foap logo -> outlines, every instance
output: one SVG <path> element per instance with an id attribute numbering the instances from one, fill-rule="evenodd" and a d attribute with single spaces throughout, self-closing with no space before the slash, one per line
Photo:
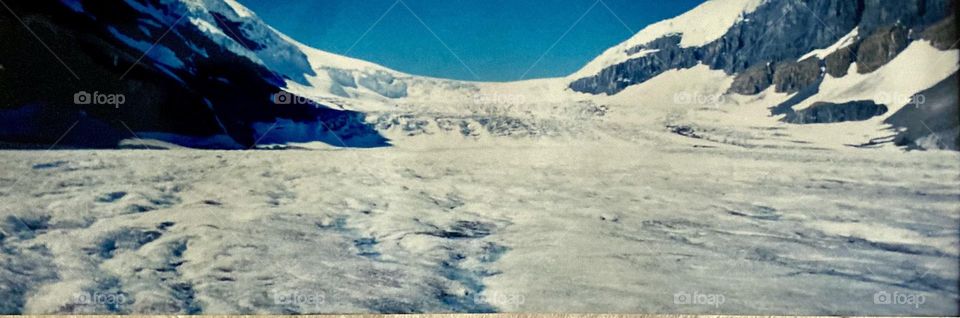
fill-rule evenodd
<path id="1" fill-rule="evenodd" d="M 512 306 L 521 305 L 525 303 L 525 297 L 521 293 L 498 292 L 487 292 L 487 293 L 475 295 L 474 300 L 475 303 L 480 303 L 498 306 Z"/>
<path id="2" fill-rule="evenodd" d="M 126 295 L 119 293 L 103 293 L 97 292 L 91 293 L 81 292 L 73 295 L 73 303 L 83 305 L 100 305 L 115 306 L 126 302 Z"/>
<path id="3" fill-rule="evenodd" d="M 923 105 L 928 101 L 924 94 L 918 94 L 899 92 L 880 92 L 875 97 L 874 101 L 878 104 L 893 106 L 899 106 L 903 105 L 910 106 L 919 107 Z"/>
<path id="4" fill-rule="evenodd" d="M 325 293 L 310 291 L 288 290 L 274 293 L 274 303 L 277 305 L 291 305 L 299 307 L 304 306 L 311 306 L 318 308 L 326 302 Z"/>
<path id="5" fill-rule="evenodd" d="M 725 102 L 726 97 L 722 94 L 709 94 L 698 92 L 690 92 L 679 92 L 674 94 L 674 103 L 678 105 L 712 105 L 717 106 Z"/>
<path id="6" fill-rule="evenodd" d="M 895 291 L 891 293 L 887 291 L 879 291 L 873 295 L 874 304 L 879 305 L 890 305 L 913 306 L 917 309 L 926 302 L 926 298 L 924 295 L 915 293 L 903 293 Z"/>
<path id="7" fill-rule="evenodd" d="M 308 98 L 290 93 L 291 92 L 282 91 L 271 95 L 271 102 L 278 105 L 315 105 L 314 101 Z"/>
<path id="8" fill-rule="evenodd" d="M 713 294 L 701 293 L 695 290 L 692 294 L 684 291 L 681 291 L 673 295 L 675 305 L 705 305 L 719 307 L 725 302 L 725 296 L 721 294 Z"/>
<path id="9" fill-rule="evenodd" d="M 97 91 L 91 93 L 84 91 L 80 91 L 73 95 L 74 104 L 79 105 L 112 105 L 116 108 L 118 108 L 125 103 L 126 99 L 125 95 L 121 94 L 104 94 Z"/>

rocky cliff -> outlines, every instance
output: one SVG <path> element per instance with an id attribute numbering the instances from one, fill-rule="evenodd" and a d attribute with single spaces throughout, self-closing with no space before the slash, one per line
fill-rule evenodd
<path id="1" fill-rule="evenodd" d="M 137 138 L 139 134 L 151 133 L 151 137 L 185 145 L 207 148 L 245 148 L 255 145 L 270 129 L 264 129 L 279 120 L 318 124 L 323 132 L 297 141 L 323 140 L 337 146 L 385 146 L 386 140 L 364 121 L 364 114 L 329 107 L 283 92 L 285 77 L 224 44 L 215 42 L 186 15 L 196 13 L 183 2 L 150 0 L 130 1 L 69 1 L 39 0 L 9 2 L 10 10 L 0 10 L 0 35 L 7 44 L 0 47 L 0 139 L 8 147 L 116 147 L 120 140 Z M 241 37 L 230 15 L 214 16 L 222 28 L 244 46 L 260 45 Z M 99 103 L 103 96 L 122 96 L 122 103 Z M 279 103 L 275 98 L 278 93 L 285 97 Z"/>
<path id="2" fill-rule="evenodd" d="M 569 87 L 575 91 L 594 94 L 615 94 L 628 87 L 645 81 L 670 69 L 687 68 L 700 63 L 738 75 L 730 91 L 741 94 L 756 94 L 773 84 L 781 92 L 796 92 L 816 82 L 815 78 L 828 74 L 843 77 L 851 64 L 856 62 L 860 73 L 872 72 L 896 56 L 909 42 L 921 39 L 931 40 L 941 47 L 949 47 L 955 38 L 952 20 L 955 0 L 909 0 L 895 1 L 871 0 L 768 0 L 754 11 L 745 15 L 720 38 L 703 46 L 683 47 L 677 45 L 679 36 L 674 34 L 666 35 L 662 38 L 627 50 L 627 54 L 653 48 L 657 51 L 607 67 L 597 74 L 574 80 Z M 859 31 L 850 43 L 826 56 L 799 60 L 809 52 L 835 44 L 854 30 Z"/>

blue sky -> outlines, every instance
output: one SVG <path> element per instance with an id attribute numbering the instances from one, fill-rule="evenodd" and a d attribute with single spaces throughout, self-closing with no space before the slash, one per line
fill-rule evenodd
<path id="1" fill-rule="evenodd" d="M 407 73 L 445 78 L 487 81 L 500 81 L 561 76 L 571 74 L 608 48 L 626 39 L 647 25 L 682 13 L 700 4 L 703 0 L 562 0 L 404 0 L 401 4 L 396 0 L 239 0 L 276 28 L 304 43 L 326 51 L 371 61 Z"/>

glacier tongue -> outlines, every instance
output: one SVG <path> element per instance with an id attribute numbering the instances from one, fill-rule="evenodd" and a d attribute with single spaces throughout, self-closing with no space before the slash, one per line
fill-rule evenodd
<path id="1" fill-rule="evenodd" d="M 35 153 L 0 151 L 0 180 L 24 179 L 1 194 L 12 203 L 1 206 L 0 260 L 15 267 L 0 267 L 0 280 L 8 286 L 0 303 L 4 311 L 31 313 L 273 313 L 458 312 L 651 312 L 733 314 L 936 315 L 957 312 L 957 242 L 958 153 L 928 152 L 905 156 L 878 151 L 842 150 L 712 148 L 654 129 L 637 133 L 656 137 L 635 143 L 616 138 L 555 143 L 521 141 L 492 147 L 394 148 L 365 150 L 253 152 L 151 151 L 87 151 Z M 924 295 L 924 306 L 877 305 L 872 297 L 879 292 Z M 675 296 L 686 294 L 724 295 L 723 304 L 677 304 Z"/>

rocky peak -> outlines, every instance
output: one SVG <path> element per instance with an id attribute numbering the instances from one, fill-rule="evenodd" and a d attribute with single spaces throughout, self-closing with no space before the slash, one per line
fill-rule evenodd
<path id="1" fill-rule="evenodd" d="M 701 47 L 681 47 L 664 40 L 672 35 L 631 48 L 630 52 L 639 52 L 656 46 L 659 51 L 641 56 L 607 68 L 594 75 L 575 80 L 569 86 L 574 91 L 596 94 L 615 94 L 629 86 L 641 83 L 670 69 L 685 68 L 701 63 L 737 76 L 730 91 L 743 94 L 755 94 L 774 84 L 780 92 L 796 92 L 813 83 L 823 70 L 834 77 L 844 76 L 852 63 L 856 62 L 860 73 L 872 72 L 897 56 L 910 42 L 919 38 L 911 38 L 910 34 L 915 33 L 939 40 L 941 46 L 947 46 L 953 29 L 950 25 L 955 0 L 907 0 L 897 1 L 875 0 L 770 0 L 745 16 L 718 39 Z M 824 57 L 796 62 L 804 55 L 814 50 L 830 47 L 856 28 L 861 30 L 853 42 Z"/>

